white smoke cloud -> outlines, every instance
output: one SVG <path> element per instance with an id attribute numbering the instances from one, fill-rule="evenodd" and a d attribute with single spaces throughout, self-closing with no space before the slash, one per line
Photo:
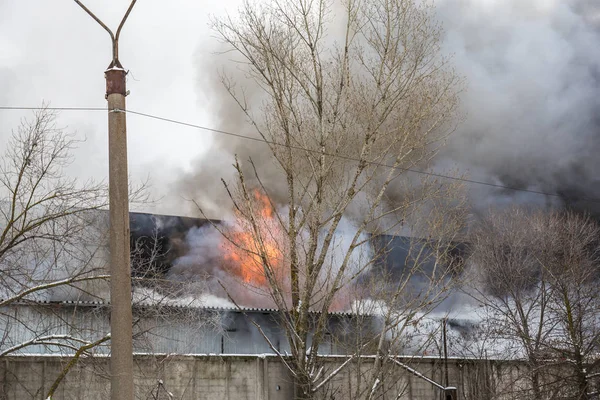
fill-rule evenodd
<path id="1" fill-rule="evenodd" d="M 234 309 L 235 305 L 230 301 L 224 298 L 216 296 L 206 292 L 188 293 L 183 295 L 172 297 L 151 288 L 140 287 L 136 287 L 133 292 L 133 296 L 132 300 L 135 305 L 154 306 L 188 307 L 191 308 L 221 308 Z"/>
<path id="2" fill-rule="evenodd" d="M 186 234 L 185 239 L 188 250 L 185 254 L 176 259 L 169 271 L 168 275 L 168 279 L 179 281 L 196 280 L 202 278 L 214 277 L 218 278 L 222 277 L 221 265 L 222 257 L 222 236 L 220 232 L 208 223 L 207 225 L 200 227 L 192 227 Z"/>

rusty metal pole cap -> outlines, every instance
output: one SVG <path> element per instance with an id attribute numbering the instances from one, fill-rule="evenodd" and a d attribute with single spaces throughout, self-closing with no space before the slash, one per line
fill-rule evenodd
<path id="1" fill-rule="evenodd" d="M 106 94 L 107 98 L 110 94 L 120 94 L 126 97 L 126 71 L 122 68 L 115 66 L 105 71 L 106 87 Z"/>

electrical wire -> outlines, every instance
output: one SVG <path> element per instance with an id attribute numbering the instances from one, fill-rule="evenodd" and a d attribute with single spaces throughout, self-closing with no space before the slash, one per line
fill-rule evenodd
<path id="1" fill-rule="evenodd" d="M 261 138 L 221 130 L 172 119 L 135 111 L 131 110 L 125 110 L 125 112 L 157 120 L 198 129 L 225 135 L 273 145 L 277 146 L 288 147 L 292 149 L 343 159 L 350 161 L 359 162 L 363 161 L 371 165 L 389 168 L 434 177 L 476 185 L 480 185 L 507 190 L 515 191 L 560 198 L 563 199 L 561 195 L 554 193 L 522 188 L 465 178 L 458 177 L 437 173 L 391 165 L 373 161 L 361 160 L 351 157 L 338 154 L 323 152 L 317 150 L 304 148 L 300 146 L 290 145 L 276 142 Z M 600 199 L 590 198 L 576 198 L 577 201 L 600 203 Z"/>
<path id="2" fill-rule="evenodd" d="M 277 142 L 258 137 L 254 137 L 238 133 L 221 130 L 191 123 L 132 110 L 117 110 L 112 112 L 123 112 L 148 118 L 178 125 L 243 139 L 277 146 L 286 147 L 293 149 L 342 159 L 350 161 L 359 162 L 363 161 L 371 165 L 395 169 L 412 173 L 475 185 L 479 185 L 518 192 L 522 192 L 539 195 L 564 199 L 564 197 L 555 193 L 546 192 L 539 190 L 528 189 L 465 178 L 458 177 L 437 173 L 391 165 L 374 161 L 360 160 L 352 157 L 339 154 L 335 154 Z M 46 110 L 69 111 L 108 111 L 108 108 L 96 107 L 34 107 L 0 106 L 0 110 Z M 572 201 L 580 201 L 594 203 L 600 203 L 600 199 L 594 198 L 589 198 L 580 197 L 569 199 Z"/>
<path id="3" fill-rule="evenodd" d="M 106 111 L 109 109 L 106 107 L 24 107 L 0 106 L 0 110 L 41 110 L 64 111 Z"/>

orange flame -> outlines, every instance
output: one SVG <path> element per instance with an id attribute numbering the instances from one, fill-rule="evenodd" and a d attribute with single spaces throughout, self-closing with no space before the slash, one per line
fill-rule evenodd
<path id="1" fill-rule="evenodd" d="M 255 189 L 253 207 L 257 222 L 257 233 L 252 228 L 249 222 L 242 220 L 240 216 L 228 239 L 233 243 L 227 243 L 224 247 L 224 257 L 229 271 L 240 277 L 246 283 L 257 286 L 265 286 L 267 282 L 267 267 L 275 274 L 280 272 L 282 261 L 282 253 L 276 240 L 278 231 L 274 217 L 275 212 L 268 197 L 259 191 Z"/>

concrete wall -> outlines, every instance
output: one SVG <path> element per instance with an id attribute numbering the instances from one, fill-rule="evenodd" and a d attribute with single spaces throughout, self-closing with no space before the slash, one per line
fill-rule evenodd
<path id="1" fill-rule="evenodd" d="M 269 400 L 292 400 L 294 388 L 290 374 L 277 357 L 245 356 L 168 356 L 136 355 L 135 360 L 136 399 L 168 399 L 162 387 L 157 396 L 158 380 L 162 380 L 165 389 L 172 393 L 174 399 L 242 400 L 246 399 Z M 55 356 L 12 356 L 0 360 L 0 399 L 6 400 L 29 399 L 44 399 L 54 380 L 69 360 Z M 449 360 L 449 383 L 458 387 L 460 399 L 484 400 L 488 398 L 513 398 L 509 396 L 496 396 L 492 393 L 502 393 L 502 384 L 513 389 L 518 385 L 518 365 L 508 363 L 496 364 L 490 362 Z M 61 384 L 53 399 L 105 399 L 109 397 L 109 360 L 105 357 L 95 357 L 81 360 Z M 380 399 L 394 399 L 401 392 L 401 400 L 423 400 L 442 399 L 440 391 L 422 379 L 399 368 L 390 373 L 383 386 Z M 355 363 L 335 377 L 326 394 L 328 400 L 341 399 L 346 400 L 362 398 L 369 391 L 369 387 L 360 387 L 359 379 L 370 367 L 372 360 L 366 359 L 359 365 Z M 437 359 L 405 360 L 413 368 L 439 382 L 443 382 L 444 371 L 443 364 Z M 326 370 L 335 368 L 342 360 L 329 356 L 323 363 Z M 493 391 L 486 390 L 493 384 Z"/>

